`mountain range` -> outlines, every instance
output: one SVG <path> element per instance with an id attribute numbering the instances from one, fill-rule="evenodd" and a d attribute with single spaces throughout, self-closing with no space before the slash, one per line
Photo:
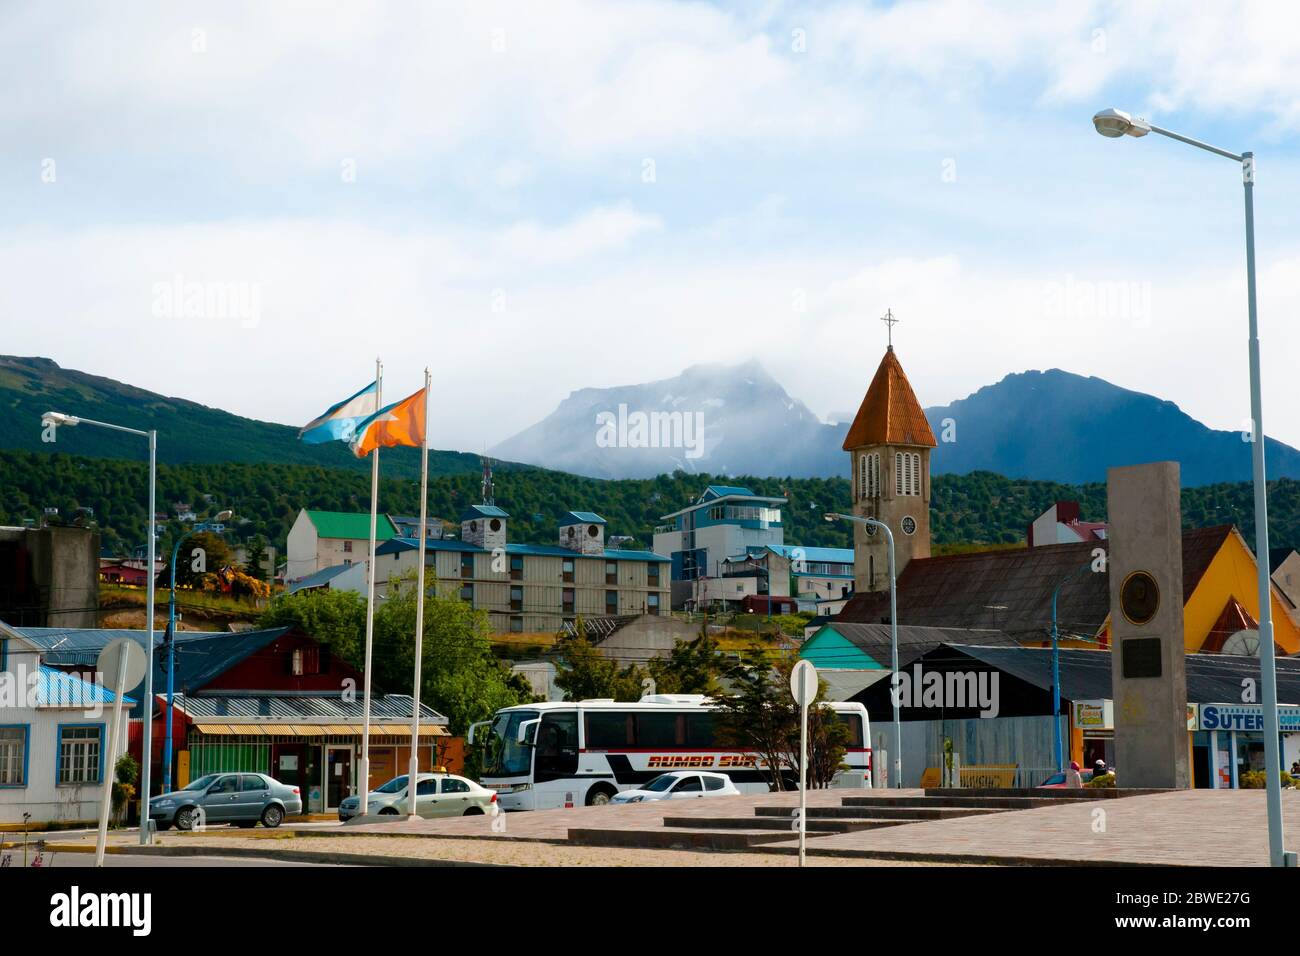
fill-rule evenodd
<path id="1" fill-rule="evenodd" d="M 638 385 L 581 389 L 570 394 L 551 415 L 492 448 L 493 455 L 596 478 L 642 478 L 679 469 L 737 476 L 827 477 L 845 474 L 849 467 L 842 445 L 848 424 L 827 424 L 792 396 L 755 361 L 732 366 L 696 365 L 676 377 Z M 1249 447 L 1239 432 L 1211 430 L 1166 400 L 1058 369 L 1014 373 L 952 404 L 924 409 L 939 443 L 932 455 L 932 474 L 962 474 L 981 469 L 1010 477 L 1078 484 L 1105 481 L 1107 467 L 1157 460 L 1179 460 L 1184 486 L 1248 480 L 1252 474 Z M 1269 477 L 1300 477 L 1300 451 L 1269 438 L 1266 445 Z"/>
<path id="2" fill-rule="evenodd" d="M 642 384 L 576 390 L 547 417 L 491 449 L 502 471 L 536 466 L 593 478 L 646 478 L 679 471 L 727 476 L 824 478 L 844 476 L 849 466 L 841 445 L 848 424 L 828 424 L 787 391 L 755 360 L 735 365 L 697 365 L 672 378 Z M 1179 460 L 1185 487 L 1250 479 L 1249 446 L 1237 432 L 1211 430 L 1169 402 L 1094 378 L 1054 369 L 1013 373 L 961 400 L 924 410 L 940 442 L 931 459 L 935 475 L 987 471 L 1013 478 L 1080 484 L 1104 481 L 1107 467 L 1154 460 Z M 49 358 L 0 356 L 0 405 L 9 412 L 0 418 L 0 448 L 94 457 L 139 459 L 144 451 L 140 440 L 98 428 L 59 429 L 55 443 L 43 441 L 42 412 L 54 410 L 159 432 L 158 458 L 162 463 L 269 463 L 369 470 L 340 443 L 303 445 L 294 427 L 250 419 L 179 398 L 167 397 L 104 377 L 62 368 Z M 432 475 L 475 474 L 481 466 L 478 454 L 430 450 Z M 1300 451 L 1269 438 L 1267 445 L 1269 478 L 1300 477 Z M 385 450 L 384 474 L 392 478 L 413 478 L 419 474 L 415 448 Z"/>

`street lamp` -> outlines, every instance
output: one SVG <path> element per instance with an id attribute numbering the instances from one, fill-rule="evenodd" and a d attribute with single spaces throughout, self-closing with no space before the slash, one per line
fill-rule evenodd
<path id="1" fill-rule="evenodd" d="M 1052 662 L 1054 754 L 1058 771 L 1064 771 L 1064 752 L 1060 718 L 1060 672 L 1058 614 L 1057 616 L 1059 594 L 1064 585 L 1080 574 L 1093 568 L 1090 562 L 1071 572 L 1057 584 L 1053 592 L 1051 604 L 1052 624 Z"/>
<path id="2" fill-rule="evenodd" d="M 890 619 L 892 662 L 891 695 L 895 736 L 894 787 L 902 788 L 902 766 L 901 753 L 902 749 L 900 709 L 900 680 L 897 629 L 896 572 L 894 538 L 888 525 L 876 519 L 863 516 L 854 516 L 835 513 L 827 513 L 823 515 L 826 521 L 845 520 L 881 528 L 885 533 L 888 545 L 890 584 Z"/>
<path id="3" fill-rule="evenodd" d="M 1251 397 L 1253 487 L 1259 608 L 1259 631 L 1263 720 L 1265 727 L 1265 762 L 1270 864 L 1274 866 L 1296 866 L 1296 854 L 1285 852 L 1281 802 L 1279 729 L 1277 707 L 1276 671 L 1271 606 L 1264 442 L 1257 311 L 1253 193 L 1255 170 L 1253 152 L 1234 153 L 1167 130 L 1120 110 L 1108 109 L 1095 114 L 1093 123 L 1099 133 L 1111 139 L 1126 135 L 1141 137 L 1153 132 L 1239 163 L 1243 172 L 1248 312 L 1248 355 Z"/>
<path id="4" fill-rule="evenodd" d="M 141 772 L 142 796 L 139 842 L 142 846 L 152 843 L 148 811 L 151 782 L 151 768 L 154 642 L 155 546 L 156 452 L 157 430 L 141 430 L 52 411 L 42 414 L 42 423 L 47 426 L 64 426 L 71 427 L 84 424 L 135 435 L 147 438 L 149 450 L 148 537 L 147 547 L 146 608 L 147 628 L 145 680 L 143 711 L 142 768 Z M 103 785 L 110 787 L 112 768 L 108 767 Z"/>
<path id="5" fill-rule="evenodd" d="M 180 545 L 195 534 L 208 530 L 210 524 L 204 521 L 178 537 L 173 546 L 170 564 L 170 582 L 167 636 L 167 702 L 163 770 L 163 793 L 171 793 L 172 775 L 175 648 L 176 618 L 175 614 L 176 568 Z M 233 516 L 233 510 L 224 510 L 215 515 L 214 522 L 222 522 Z"/>

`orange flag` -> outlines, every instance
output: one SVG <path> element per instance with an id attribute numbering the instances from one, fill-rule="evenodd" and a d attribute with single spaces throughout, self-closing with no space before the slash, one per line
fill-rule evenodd
<path id="1" fill-rule="evenodd" d="M 383 408 L 357 425 L 350 447 L 354 454 L 360 458 L 366 457 L 372 450 L 381 447 L 392 447 L 402 445 L 420 447 L 425 443 L 425 424 L 426 390 L 422 389 L 408 397 Z"/>

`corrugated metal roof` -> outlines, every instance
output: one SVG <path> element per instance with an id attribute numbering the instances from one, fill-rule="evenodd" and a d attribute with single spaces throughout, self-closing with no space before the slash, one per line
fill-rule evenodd
<path id="1" fill-rule="evenodd" d="M 505 547 L 506 554 L 575 558 L 593 560 L 624 560 L 670 562 L 670 558 L 649 551 L 608 549 L 598 554 L 582 554 L 557 545 L 541 545 L 518 543 L 508 543 Z M 426 551 L 443 551 L 461 553 L 492 553 L 488 550 L 456 539 L 426 540 Z M 376 548 L 376 555 L 381 556 L 418 548 L 418 539 L 397 537 Z"/>
<path id="2" fill-rule="evenodd" d="M 843 442 L 843 449 L 850 450 L 870 445 L 885 444 L 937 447 L 937 443 L 923 409 L 916 397 L 891 346 L 886 352 L 881 362 Z"/>
<path id="3" fill-rule="evenodd" d="M 744 496 L 753 497 L 753 492 L 749 489 L 742 486 L 708 485 L 702 495 L 702 500 L 713 498 L 728 496 Z"/>
<path id="4" fill-rule="evenodd" d="M 850 548 L 810 547 L 791 545 L 768 545 L 766 548 L 788 559 L 795 551 L 799 552 L 804 561 L 854 564 L 854 550 Z M 752 547 L 747 550 L 751 553 L 761 552 L 764 547 Z"/>
<path id="5" fill-rule="evenodd" d="M 509 518 L 508 513 L 501 508 L 494 505 L 477 504 L 466 507 L 462 512 L 460 516 L 460 521 L 470 520 L 482 517 L 488 517 Z"/>
<path id="6" fill-rule="evenodd" d="M 1188 703 L 1220 703 L 1240 701 L 1243 680 L 1249 678 L 1258 680 L 1261 662 L 1255 657 L 1209 654 L 1192 654 L 1185 657 Z M 1061 648 L 1060 655 L 1062 696 L 1069 700 L 1112 699 L 1112 653 L 1108 650 L 1086 650 Z M 1018 648 L 946 645 L 931 654 L 957 653 L 980 661 L 1045 690 L 1051 689 L 1051 648 Z M 1279 703 L 1300 704 L 1300 659 L 1278 657 L 1276 661 Z"/>
<path id="7" fill-rule="evenodd" d="M 353 513 L 307 510 L 305 512 L 315 528 L 319 537 L 337 539 L 369 539 L 371 523 L 369 513 Z M 386 514 L 378 514 L 376 521 L 376 541 L 388 540 L 397 534 L 397 529 Z"/>
<path id="8" fill-rule="evenodd" d="M 582 523 L 605 524 L 607 523 L 604 518 L 594 512 L 584 511 L 569 511 L 559 520 L 559 526 L 562 527 L 572 524 Z"/>
<path id="9" fill-rule="evenodd" d="M 112 704 L 116 695 L 109 689 L 55 669 L 42 664 L 37 672 L 34 688 L 34 700 L 37 707 L 52 707 L 85 708 L 100 704 Z M 123 695 L 123 704 L 131 705 L 136 702 L 133 698 Z"/>
<path id="10" fill-rule="evenodd" d="M 916 558 L 909 562 L 898 579 L 898 621 L 923 626 L 1001 630 L 1020 639 L 1041 639 L 1051 631 L 1051 596 L 1057 585 L 1091 560 L 1095 548 L 1109 551 L 1110 541 L 1091 541 L 1029 548 Z M 1072 578 L 1058 593 L 1058 622 L 1063 633 L 1092 635 L 1099 631 L 1109 614 L 1109 582 L 1106 574 L 1082 573 Z M 1190 596 L 1233 528 L 1229 524 L 1185 531 L 1182 537 L 1184 599 Z M 856 593 L 834 620 L 838 623 L 880 623 L 889 617 L 888 591 Z"/>
<path id="11" fill-rule="evenodd" d="M 1001 631 L 930 627 L 913 625 L 898 625 L 899 667 L 907 667 L 913 661 L 939 646 L 946 644 L 994 645 L 1020 647 L 1019 643 L 1011 636 Z M 849 623 L 832 619 L 803 643 L 804 650 L 825 629 L 840 635 L 885 669 L 892 666 L 892 645 L 891 628 L 886 624 Z M 845 660 L 843 666 L 848 667 L 851 661 Z"/>
<path id="12" fill-rule="evenodd" d="M 341 564 L 322 569 L 287 586 L 287 593 L 291 594 L 301 590 L 324 586 L 331 580 L 351 568 L 350 564 Z"/>
<path id="13" fill-rule="evenodd" d="M 305 693 L 301 694 L 215 694 L 176 695 L 176 705 L 197 721 L 219 720 L 223 718 L 307 721 L 316 724 L 364 719 L 363 706 L 361 699 L 345 700 L 342 694 Z M 371 695 L 371 720 L 409 720 L 412 712 L 413 700 L 408 694 Z M 421 702 L 421 722 L 427 721 L 432 725 L 446 725 L 447 718 Z"/>

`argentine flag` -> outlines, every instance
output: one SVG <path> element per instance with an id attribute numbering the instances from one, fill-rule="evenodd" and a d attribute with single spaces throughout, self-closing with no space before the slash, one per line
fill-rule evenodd
<path id="1" fill-rule="evenodd" d="M 310 445 L 335 440 L 352 441 L 357 425 L 377 413 L 377 380 L 348 398 L 330 408 L 300 430 L 299 438 Z"/>

